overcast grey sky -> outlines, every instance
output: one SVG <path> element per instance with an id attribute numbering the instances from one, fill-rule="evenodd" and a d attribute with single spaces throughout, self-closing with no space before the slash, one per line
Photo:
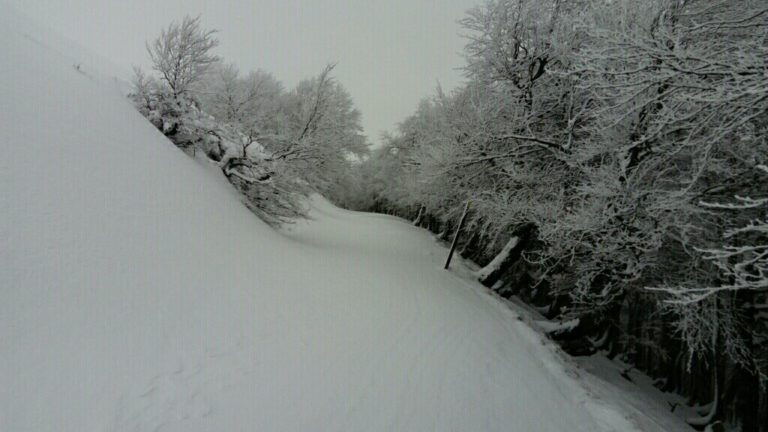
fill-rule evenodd
<path id="1" fill-rule="evenodd" d="M 319 73 L 327 62 L 339 62 L 334 74 L 350 92 L 362 115 L 366 133 L 375 143 L 383 130 L 393 130 L 395 125 L 414 110 L 421 98 L 432 93 L 438 81 L 446 90 L 454 88 L 462 79 L 458 68 L 464 63 L 460 53 L 464 44 L 457 22 L 465 11 L 482 0 L 220 0 L 8 0 L 12 5 L 45 25 L 127 69 L 132 65 L 148 66 L 144 42 L 158 35 L 161 28 L 187 14 L 201 16 L 204 27 L 218 29 L 221 44 L 217 51 L 225 60 L 236 63 L 244 71 L 261 68 L 273 73 L 289 88 L 302 79 Z"/>

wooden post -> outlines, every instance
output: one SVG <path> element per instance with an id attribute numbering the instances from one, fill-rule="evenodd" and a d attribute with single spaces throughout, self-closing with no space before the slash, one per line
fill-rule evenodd
<path id="1" fill-rule="evenodd" d="M 423 213 L 425 209 L 425 207 L 426 206 L 422 205 L 420 207 L 417 215 L 413 222 L 414 227 L 415 226 L 417 226 L 420 224 Z"/>
<path id="2" fill-rule="evenodd" d="M 466 204 L 461 218 L 453 239 L 452 243 L 447 260 L 445 264 L 444 269 L 448 269 L 454 252 L 457 245 L 460 234 L 468 212 L 470 201 L 468 200 Z"/>

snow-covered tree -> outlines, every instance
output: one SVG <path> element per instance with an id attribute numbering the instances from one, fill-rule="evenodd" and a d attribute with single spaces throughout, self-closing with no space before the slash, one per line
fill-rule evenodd
<path id="1" fill-rule="evenodd" d="M 483 264 L 506 263 L 492 286 L 506 294 L 516 293 L 549 315 L 579 323 L 557 336 L 573 353 L 605 349 L 666 378 L 668 388 L 690 392 L 692 398 L 722 398 L 711 416 L 692 421 L 700 426 L 735 411 L 742 420 L 763 411 L 754 397 L 732 388 L 765 376 L 766 351 L 765 274 L 765 178 L 754 169 L 768 159 L 768 32 L 768 8 L 764 1 L 680 0 L 594 0 L 572 1 L 493 0 L 475 8 L 461 21 L 467 32 L 467 84 L 447 95 L 438 88 L 364 164 L 368 209 L 398 214 L 442 234 L 451 231 L 464 201 L 473 199 L 466 237 L 459 251 Z M 535 228 L 516 261 L 508 258 L 522 226 Z M 705 391 L 688 387 L 678 377 L 689 373 L 709 385 Z M 756 422 L 741 422 L 745 430 L 759 430 Z M 687 351 L 694 363 L 681 361 Z"/>
<path id="2" fill-rule="evenodd" d="M 195 84 L 203 78 L 210 67 L 220 59 L 209 52 L 219 44 L 218 40 L 214 37 L 216 30 L 203 30 L 200 25 L 200 17 L 185 16 L 181 22 L 173 22 L 167 28 L 162 30 L 161 35 L 152 42 L 147 44 L 147 50 L 153 63 L 154 69 L 160 74 L 161 78 L 168 86 L 174 96 L 183 95 Z"/>
<path id="3" fill-rule="evenodd" d="M 243 76 L 235 65 L 215 64 L 206 78 L 206 87 L 201 98 L 205 109 L 219 121 L 237 126 L 244 132 L 254 139 L 276 133 L 281 110 L 281 98 L 284 97 L 282 85 L 273 75 L 260 70 Z"/>
<path id="4" fill-rule="evenodd" d="M 300 82 L 294 89 L 282 97 L 281 116 L 276 133 L 264 135 L 263 142 L 274 154 L 275 159 L 288 163 L 305 180 L 315 188 L 334 200 L 334 190 L 344 183 L 344 177 L 348 175 L 354 161 L 368 154 L 368 145 L 362 130 L 360 112 L 355 108 L 351 97 L 344 87 L 330 75 L 335 65 L 328 65 L 318 77 Z"/>
<path id="5" fill-rule="evenodd" d="M 149 77 L 137 68 L 131 98 L 141 113 L 146 117 L 176 145 L 192 156 L 201 157 L 219 167 L 224 175 L 243 195 L 245 204 L 266 222 L 276 225 L 304 215 L 305 209 L 300 198 L 309 191 L 285 162 L 279 160 L 257 140 L 262 126 L 272 120 L 267 118 L 276 105 L 280 92 L 280 84 L 267 73 L 253 73 L 242 79 L 233 66 L 218 66 L 218 58 L 209 51 L 219 43 L 213 37 L 214 32 L 203 30 L 199 24 L 199 18 L 186 17 L 180 24 L 172 23 L 148 48 L 159 78 Z"/>

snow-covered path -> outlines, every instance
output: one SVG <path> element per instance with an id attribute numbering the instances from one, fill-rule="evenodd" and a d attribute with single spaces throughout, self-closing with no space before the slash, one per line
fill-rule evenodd
<path id="1" fill-rule="evenodd" d="M 354 430 L 365 424 L 368 430 L 460 430 L 571 431 L 627 430 L 628 426 L 616 413 L 595 403 L 567 375 L 551 349 L 506 306 L 486 293 L 481 286 L 441 269 L 447 251 L 425 232 L 395 218 L 342 211 L 317 198 L 313 203 L 313 221 L 298 225 L 291 237 L 305 245 L 311 246 L 314 259 L 307 263 L 319 277 L 318 284 L 323 287 L 307 305 L 322 315 L 317 317 L 318 326 L 302 336 L 317 343 L 318 355 L 330 347 L 329 367 L 339 368 L 335 382 L 346 381 L 334 397 L 336 406 L 347 407 L 332 416 L 332 430 Z M 324 324 L 331 318 L 335 334 L 328 338 Z M 453 266 L 462 274 L 462 264 L 459 259 Z M 331 311 L 334 317 L 322 316 Z"/>
<path id="2" fill-rule="evenodd" d="M 23 18 L 3 10 L 0 21 L 0 131 L 4 155 L 0 160 L 0 432 L 276 431 L 631 431 L 623 414 L 591 396 L 574 377 L 580 373 L 502 303 L 463 277 L 460 259 L 452 272 L 441 270 L 446 251 L 425 232 L 394 218 L 338 210 L 320 198 L 312 199 L 312 220 L 299 222 L 285 233 L 276 232 L 251 215 L 221 175 L 182 154 L 136 112 L 118 91 L 113 78 L 97 73 L 84 58 Z"/>

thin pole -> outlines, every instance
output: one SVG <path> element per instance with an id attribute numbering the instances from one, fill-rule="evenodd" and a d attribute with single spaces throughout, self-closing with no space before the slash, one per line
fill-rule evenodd
<path id="1" fill-rule="evenodd" d="M 457 229 L 455 233 L 447 260 L 445 264 L 444 269 L 448 269 L 453 255 L 458 242 L 459 237 L 464 223 L 468 212 L 470 201 L 468 200 L 466 204 L 461 218 Z"/>

